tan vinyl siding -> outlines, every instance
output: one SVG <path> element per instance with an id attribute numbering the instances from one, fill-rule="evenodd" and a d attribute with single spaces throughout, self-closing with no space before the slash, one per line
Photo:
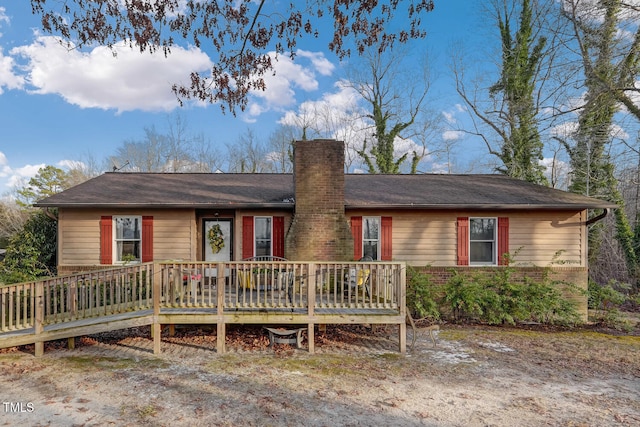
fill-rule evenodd
<path id="1" fill-rule="evenodd" d="M 157 211 L 145 210 L 86 210 L 60 209 L 59 219 L 58 264 L 62 266 L 87 266 L 100 264 L 100 218 L 104 215 L 148 215 L 153 216 L 154 260 L 191 260 L 195 259 L 196 242 L 195 215 L 193 210 L 161 210 Z"/>
<path id="2" fill-rule="evenodd" d="M 194 211 L 161 211 L 147 214 L 153 214 L 154 218 L 154 260 L 185 260 L 183 261 L 195 260 L 195 253 L 198 242 L 196 242 L 195 216 Z"/>
<path id="3" fill-rule="evenodd" d="M 554 213 L 526 213 L 510 215 L 510 249 L 512 253 L 520 249 L 515 259 L 516 263 L 529 263 L 539 266 L 546 266 L 554 261 L 554 254 L 558 251 L 562 251 L 557 261 L 566 262 L 568 266 L 585 266 L 586 258 L 586 229 L 584 225 L 584 219 L 582 213 L 564 212 Z"/>
<path id="4" fill-rule="evenodd" d="M 457 250 L 457 217 L 509 217 L 509 251 L 513 253 L 519 250 L 515 259 L 516 263 L 524 265 L 547 266 L 553 262 L 555 252 L 563 250 L 559 260 L 567 262 L 569 266 L 581 267 L 586 265 L 586 229 L 584 225 L 585 212 L 498 212 L 494 213 L 480 212 L 440 212 L 436 211 L 418 212 L 392 212 L 369 211 L 365 212 L 348 212 L 348 217 L 361 215 L 382 216 L 393 216 L 393 260 L 404 261 L 416 266 L 455 266 Z"/>

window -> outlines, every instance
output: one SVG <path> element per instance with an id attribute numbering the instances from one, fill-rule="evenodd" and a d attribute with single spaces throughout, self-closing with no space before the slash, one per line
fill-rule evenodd
<path id="1" fill-rule="evenodd" d="M 122 263 L 128 261 L 149 262 L 153 261 L 153 216 L 111 216 L 107 215 L 100 218 L 100 263 L 104 265 L 110 265 L 114 263 Z"/>
<path id="2" fill-rule="evenodd" d="M 256 256 L 267 256 L 284 257 L 284 242 L 285 238 L 284 227 L 285 222 L 283 216 L 255 216 L 242 216 L 242 258 L 244 259 Z"/>
<path id="3" fill-rule="evenodd" d="M 380 217 L 363 217 L 363 228 L 362 251 L 363 257 L 371 257 L 372 260 L 379 260 L 380 248 Z"/>
<path id="4" fill-rule="evenodd" d="M 254 222 L 255 228 L 254 234 L 255 238 L 255 256 L 272 256 L 272 217 L 256 217 Z"/>
<path id="5" fill-rule="evenodd" d="M 351 219 L 351 229 L 354 245 L 354 260 L 358 260 L 364 257 L 368 256 L 377 261 L 388 261 L 392 260 L 392 217 L 371 217 L 353 216 Z"/>
<path id="6" fill-rule="evenodd" d="M 469 218 L 469 263 L 472 265 L 496 265 L 496 218 Z"/>
<path id="7" fill-rule="evenodd" d="M 114 237 L 115 249 L 115 262 L 140 262 L 141 258 L 142 235 L 141 228 L 141 220 L 143 219 L 139 216 L 134 216 L 130 217 L 114 217 L 115 233 Z"/>
<path id="8" fill-rule="evenodd" d="M 508 265 L 509 259 L 506 255 L 509 251 L 509 217 L 490 218 L 472 217 L 457 217 L 457 265 L 463 266 L 470 265 Z"/>

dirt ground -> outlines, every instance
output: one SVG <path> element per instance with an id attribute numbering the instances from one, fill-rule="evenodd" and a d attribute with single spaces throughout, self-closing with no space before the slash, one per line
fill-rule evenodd
<path id="1" fill-rule="evenodd" d="M 47 344 L 43 358 L 34 358 L 32 345 L 1 352 L 0 396 L 0 425 L 39 426 L 336 426 L 581 426 L 640 425 L 640 337 L 635 334 L 619 335 L 591 330 L 556 330 L 443 325 L 435 347 L 424 328 L 418 328 L 415 345 L 404 356 L 397 353 L 397 333 L 392 327 L 330 326 L 316 337 L 316 354 L 279 344 L 270 349 L 266 332 L 258 326 L 228 327 L 228 353 L 215 353 L 215 329 L 179 328 L 175 337 L 164 336 L 161 355 L 153 356 L 148 327 L 78 338 L 75 350 L 66 349 L 66 341 Z M 411 348 L 412 333 L 410 328 L 408 343 Z"/>

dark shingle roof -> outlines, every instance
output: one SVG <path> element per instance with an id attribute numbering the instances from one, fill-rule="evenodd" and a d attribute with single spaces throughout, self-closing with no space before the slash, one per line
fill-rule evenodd
<path id="1" fill-rule="evenodd" d="M 165 173 L 126 173 L 118 172 L 104 174 L 65 191 L 40 201 L 36 206 L 45 207 L 153 207 L 160 208 L 183 207 L 208 208 L 246 208 L 253 207 L 294 208 L 294 186 L 292 174 L 226 174 L 192 173 L 177 174 Z M 353 174 L 345 176 L 345 205 L 349 208 L 400 208 L 451 209 L 469 208 L 480 209 L 578 209 L 616 207 L 612 204 L 596 199 L 532 184 L 500 175 L 382 175 Z"/>

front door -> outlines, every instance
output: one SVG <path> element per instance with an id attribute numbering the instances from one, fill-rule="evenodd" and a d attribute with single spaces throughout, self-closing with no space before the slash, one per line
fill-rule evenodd
<path id="1" fill-rule="evenodd" d="M 220 262 L 231 261 L 233 245 L 231 219 L 207 219 L 203 221 L 203 234 L 204 238 L 203 245 L 204 262 Z"/>

